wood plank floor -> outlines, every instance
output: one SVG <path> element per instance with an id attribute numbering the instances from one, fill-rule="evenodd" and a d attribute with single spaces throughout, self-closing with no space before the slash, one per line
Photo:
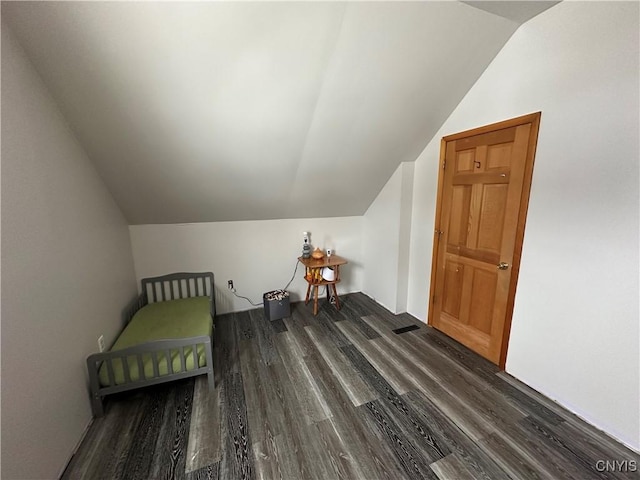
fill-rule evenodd
<path id="1" fill-rule="evenodd" d="M 62 477 L 66 479 L 320 479 L 552 479 L 639 478 L 632 465 L 640 465 L 640 457 L 451 339 L 406 315 L 393 315 L 361 293 L 343 296 L 341 312 L 324 302 L 316 318 L 304 304 L 292 305 L 292 317 L 269 323 L 260 309 L 217 317 L 214 346 L 216 392 L 208 392 L 205 376 L 113 396 L 107 401 L 106 416 L 95 420 Z M 628 471 L 606 471 L 604 466 L 624 461 Z M 421 328 L 397 334 L 392 330 L 412 325 Z"/>

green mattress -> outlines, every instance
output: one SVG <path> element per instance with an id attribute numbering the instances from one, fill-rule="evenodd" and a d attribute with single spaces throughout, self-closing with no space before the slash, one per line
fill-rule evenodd
<path id="1" fill-rule="evenodd" d="M 120 335 L 110 351 L 119 350 L 156 340 L 169 339 L 176 339 L 200 336 L 211 336 L 212 330 L 212 321 L 210 313 L 209 297 L 194 297 L 149 304 L 138 311 Z M 120 359 L 115 359 L 112 364 L 116 386 L 125 383 L 123 363 Z M 143 361 L 144 374 L 147 379 L 154 377 L 152 354 L 143 354 Z M 127 358 L 131 381 L 139 380 L 138 363 L 134 355 Z M 169 374 L 166 354 L 158 354 L 158 366 L 160 376 Z M 182 370 L 181 361 L 178 350 L 171 350 L 171 361 L 174 373 Z M 186 370 L 194 370 L 194 360 L 191 347 L 184 347 Z M 198 367 L 205 367 L 206 361 L 205 344 L 199 344 L 196 349 L 198 361 Z M 100 368 L 99 375 L 101 386 L 110 386 L 106 361 Z"/>

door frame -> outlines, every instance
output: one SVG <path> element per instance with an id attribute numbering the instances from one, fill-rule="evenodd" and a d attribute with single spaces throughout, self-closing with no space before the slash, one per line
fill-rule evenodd
<path id="1" fill-rule="evenodd" d="M 538 135 L 541 116 L 541 111 L 530 114 L 445 136 L 441 139 L 441 143 L 438 168 L 439 168 L 432 256 L 428 313 L 428 325 L 433 325 L 433 312 L 439 243 L 439 231 L 441 231 L 442 199 L 444 184 L 444 172 L 447 142 L 454 141 L 471 136 L 483 134 L 496 130 L 515 127 L 526 124 L 532 124 L 528 144 L 524 175 L 523 188 L 520 203 L 516 233 L 513 261 L 511 266 L 511 270 L 505 321 L 501 344 L 501 352 L 498 366 L 504 370 L 506 361 L 518 277 L 527 215 Z"/>

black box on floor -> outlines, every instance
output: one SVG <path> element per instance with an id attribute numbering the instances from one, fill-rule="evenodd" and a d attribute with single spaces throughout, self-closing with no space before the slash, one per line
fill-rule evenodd
<path id="1" fill-rule="evenodd" d="M 266 319 L 270 321 L 288 317 L 290 316 L 290 305 L 289 292 L 282 290 L 276 290 L 263 294 L 263 298 L 264 312 Z"/>

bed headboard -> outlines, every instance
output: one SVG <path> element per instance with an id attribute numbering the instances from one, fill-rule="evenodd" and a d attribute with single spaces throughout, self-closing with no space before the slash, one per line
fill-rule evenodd
<path id="1" fill-rule="evenodd" d="M 207 296 L 210 298 L 211 312 L 212 317 L 215 317 L 214 276 L 212 272 L 201 272 L 197 273 L 181 272 L 155 277 L 145 278 L 141 280 L 142 294 L 145 298 L 147 303 L 153 303 L 183 298 L 189 298 L 199 296 Z"/>

